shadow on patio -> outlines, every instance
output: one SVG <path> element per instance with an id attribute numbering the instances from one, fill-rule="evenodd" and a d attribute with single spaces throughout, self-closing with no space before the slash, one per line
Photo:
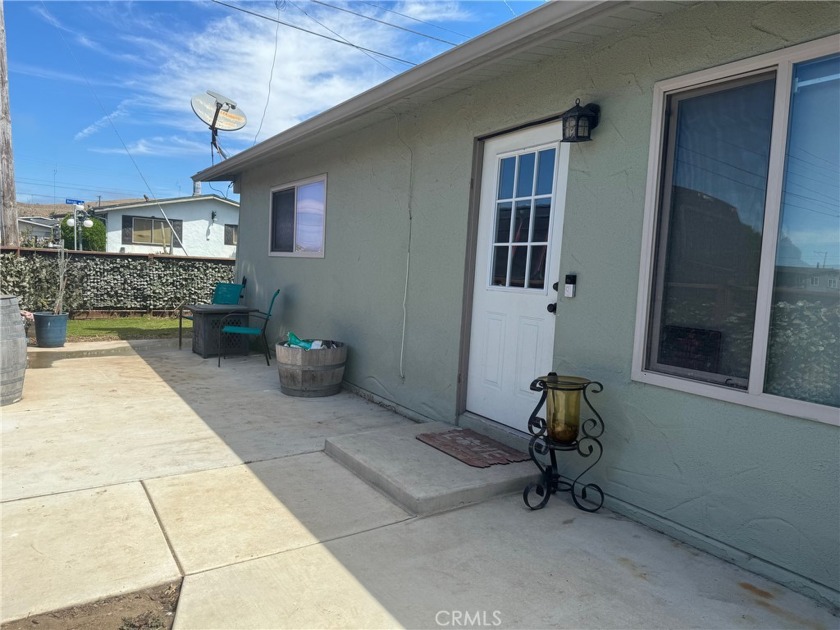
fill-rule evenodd
<path id="1" fill-rule="evenodd" d="M 267 368 L 261 355 L 228 359 L 221 367 L 171 343 L 112 343 L 71 345 L 59 352 L 30 351 L 32 369 L 27 372 L 23 401 L 3 409 L 3 621 L 185 577 L 175 628 L 286 627 L 622 627 L 837 627 L 837 618 L 809 599 L 604 510 L 596 514 L 580 513 L 562 495 L 541 512 L 529 513 L 516 493 L 432 516 L 414 516 L 324 453 L 324 439 L 366 433 L 372 439 L 386 431 L 404 432 L 414 448 L 412 422 L 349 393 L 321 399 L 295 399 L 280 394 L 276 367 Z M 426 446 L 412 466 L 430 468 L 451 464 L 448 457 Z"/>

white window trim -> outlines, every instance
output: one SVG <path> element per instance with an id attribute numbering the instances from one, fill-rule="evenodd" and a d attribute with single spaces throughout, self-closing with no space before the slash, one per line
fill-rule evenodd
<path id="1" fill-rule="evenodd" d="M 654 250 L 656 242 L 658 199 L 661 182 L 663 128 L 666 100 L 669 94 L 771 70 L 776 70 L 776 88 L 769 168 L 771 173 L 783 173 L 788 122 L 790 88 L 794 63 L 840 53 L 840 36 L 835 35 L 751 58 L 659 82 L 654 86 L 644 218 L 631 378 L 636 381 L 728 402 L 840 426 L 840 410 L 833 407 L 790 399 L 763 393 L 776 249 L 780 214 L 782 177 L 771 177 L 768 183 L 765 220 L 765 235 L 762 246 L 749 389 L 743 391 L 650 371 L 644 369 L 654 272 Z"/>
<path id="2" fill-rule="evenodd" d="M 324 258 L 326 247 L 326 215 L 328 204 L 328 197 L 327 174 L 324 173 L 319 175 L 308 178 L 295 181 L 272 187 L 269 191 L 269 207 L 268 254 L 271 257 L 315 258 Z M 321 238 L 322 248 L 320 252 L 280 252 L 272 250 L 273 228 L 273 210 L 272 203 L 273 195 L 276 191 L 285 190 L 292 188 L 296 189 L 303 186 L 313 183 L 323 181 L 324 185 L 324 222 L 322 228 Z"/>

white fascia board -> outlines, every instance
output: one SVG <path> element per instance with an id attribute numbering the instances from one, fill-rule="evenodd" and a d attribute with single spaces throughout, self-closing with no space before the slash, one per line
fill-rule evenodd
<path id="1" fill-rule="evenodd" d="M 99 208 L 91 208 L 91 211 L 99 214 L 130 209 L 145 208 L 155 208 L 159 206 L 194 202 L 197 201 L 215 201 L 225 203 L 238 208 L 239 204 L 237 202 L 214 195 L 204 195 L 200 196 L 196 196 L 171 199 L 151 200 L 147 202 L 141 202 L 112 206 L 107 206 Z"/>
<path id="2" fill-rule="evenodd" d="M 555 0 L 462 44 L 352 98 L 214 166 L 203 170 L 191 177 L 195 181 L 232 181 L 238 172 L 311 134 L 322 132 L 333 126 L 349 121 L 359 116 L 395 103 L 440 82 L 506 57 L 512 56 L 523 48 L 539 45 L 544 40 L 555 36 L 565 28 L 571 28 L 581 21 L 618 10 L 632 3 L 612 0 L 566 1 Z"/>

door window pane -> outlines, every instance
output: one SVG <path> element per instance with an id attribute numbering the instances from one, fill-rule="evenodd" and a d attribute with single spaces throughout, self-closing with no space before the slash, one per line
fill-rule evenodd
<path id="1" fill-rule="evenodd" d="M 512 204 L 509 202 L 502 202 L 497 204 L 497 211 L 496 232 L 495 243 L 508 243 L 510 239 L 510 232 L 512 208 Z"/>
<path id="2" fill-rule="evenodd" d="M 840 56 L 795 65 L 791 104 L 779 235 L 777 248 L 765 383 L 765 392 L 789 398 L 840 407 L 840 291 L 837 286 L 840 275 L 840 106 Z"/>
<path id="3" fill-rule="evenodd" d="M 534 214 L 534 231 L 532 239 L 533 242 L 547 242 L 550 222 L 551 200 L 550 198 L 536 200 Z"/>
<path id="4" fill-rule="evenodd" d="M 529 199 L 528 201 L 520 201 L 516 202 L 515 223 L 513 237 L 513 242 L 526 242 L 529 240 L 531 203 Z"/>
<path id="5" fill-rule="evenodd" d="M 497 199 L 509 199 L 513 197 L 513 189 L 515 170 L 515 165 L 516 159 L 512 157 L 501 159 L 500 166 L 498 192 Z"/>
<path id="6" fill-rule="evenodd" d="M 517 197 L 528 196 L 532 195 L 535 164 L 535 153 L 529 153 L 519 156 L 519 169 L 518 173 L 516 195 Z"/>
<path id="7" fill-rule="evenodd" d="M 553 193 L 554 171 L 556 149 L 551 149 L 540 151 L 539 154 L 537 176 L 536 195 L 549 195 Z"/>
<path id="8" fill-rule="evenodd" d="M 545 285 L 545 265 L 547 249 L 544 245 L 542 246 L 535 246 L 531 247 L 530 255 L 529 288 L 543 289 Z"/>
<path id="9" fill-rule="evenodd" d="M 749 375 L 769 157 L 775 82 L 774 76 L 763 76 L 683 93 L 670 97 L 666 171 L 667 188 L 663 193 L 654 302 L 653 338 L 647 361 L 662 371 L 745 389 Z"/>
<path id="10" fill-rule="evenodd" d="M 491 284 L 495 286 L 507 286 L 508 247 L 505 246 L 501 247 L 493 247 L 493 263 L 492 265 L 493 275 L 491 279 Z"/>
<path id="11" fill-rule="evenodd" d="M 527 257 L 528 247 L 524 246 L 512 247 L 513 251 L 511 265 L 509 286 L 514 287 L 524 287 L 525 285 Z"/>

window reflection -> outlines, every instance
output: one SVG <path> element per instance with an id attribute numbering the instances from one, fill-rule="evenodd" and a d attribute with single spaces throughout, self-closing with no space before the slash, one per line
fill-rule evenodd
<path id="1" fill-rule="evenodd" d="M 765 384 L 765 392 L 801 400 L 840 407 L 840 229 L 840 76 L 840 55 L 795 65 L 789 123 L 779 236 L 777 250 Z"/>

